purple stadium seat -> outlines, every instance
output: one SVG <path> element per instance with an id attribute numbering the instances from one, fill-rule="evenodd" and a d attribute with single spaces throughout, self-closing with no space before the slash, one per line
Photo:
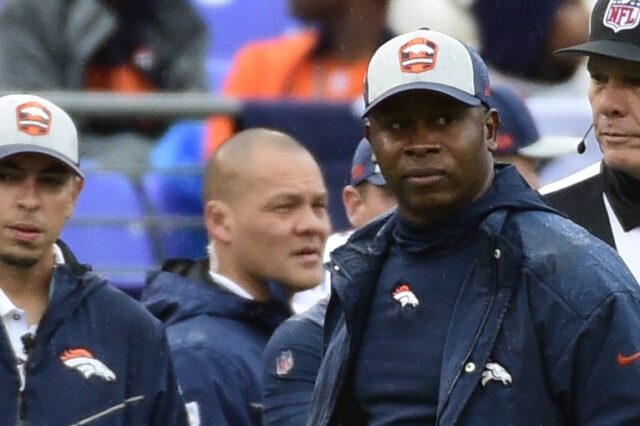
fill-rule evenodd
<path id="1" fill-rule="evenodd" d="M 87 170 L 85 186 L 79 198 L 74 215 L 63 230 L 61 237 L 71 248 L 80 262 L 90 264 L 94 270 L 109 279 L 111 283 L 135 297 L 139 295 L 144 283 L 146 272 L 156 267 L 158 263 L 154 254 L 153 242 L 144 219 L 145 211 L 142 201 L 131 180 L 123 174 L 114 172 L 99 172 Z"/>

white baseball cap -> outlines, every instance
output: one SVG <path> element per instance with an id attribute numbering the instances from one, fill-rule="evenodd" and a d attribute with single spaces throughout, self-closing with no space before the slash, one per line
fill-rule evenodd
<path id="1" fill-rule="evenodd" d="M 75 125 L 67 113 L 51 102 L 38 96 L 26 94 L 14 94 L 0 97 L 0 159 L 14 154 L 30 152 L 46 154 L 68 165 L 75 173 L 84 178 L 83 174 L 79 167 L 78 135 Z"/>
<path id="2" fill-rule="evenodd" d="M 471 106 L 476 106 L 482 103 L 487 104 L 491 91 L 487 67 L 476 51 L 462 42 L 448 35 L 428 29 L 421 29 L 397 36 L 379 47 L 372 57 L 367 69 L 364 98 L 365 104 L 364 116 L 368 115 L 372 108 L 391 96 L 408 90 L 427 90 L 444 94 Z"/>

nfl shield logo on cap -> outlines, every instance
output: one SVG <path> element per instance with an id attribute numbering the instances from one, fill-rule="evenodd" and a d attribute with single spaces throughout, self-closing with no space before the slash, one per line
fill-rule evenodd
<path id="1" fill-rule="evenodd" d="M 597 55 L 640 63 L 640 0 L 596 0 L 590 19 L 590 36 L 587 42 L 558 50 L 556 54 L 579 55 Z"/>
<path id="2" fill-rule="evenodd" d="M 616 33 L 622 30 L 636 28 L 640 20 L 640 0 L 610 0 L 604 15 L 603 24 L 611 29 Z"/>

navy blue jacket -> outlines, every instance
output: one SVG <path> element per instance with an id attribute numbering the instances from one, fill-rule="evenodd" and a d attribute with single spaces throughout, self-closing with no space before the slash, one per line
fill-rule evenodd
<path id="1" fill-rule="evenodd" d="M 264 407 L 264 426 L 297 426 L 304 425 L 308 415 L 308 411 L 322 355 L 323 329 L 324 318 L 328 302 L 328 298 L 318 302 L 307 311 L 289 318 L 276 329 L 264 350 L 263 361 Z"/>
<path id="2" fill-rule="evenodd" d="M 438 425 L 640 425 L 640 304 L 640 289 L 620 258 L 609 246 L 540 203 L 540 197 L 509 174 L 502 176 L 510 181 L 503 202 L 480 223 L 482 249 L 452 308 L 451 324 L 443 350 L 438 409 Z M 325 321 L 325 350 L 311 406 L 309 426 L 367 424 L 361 417 L 350 386 L 351 371 L 366 320 L 370 297 L 390 244 L 394 221 L 392 214 L 374 222 L 354 234 L 347 243 L 332 253 L 332 294 Z"/>
<path id="3" fill-rule="evenodd" d="M 275 300 L 268 302 L 257 302 L 244 299 L 220 287 L 209 277 L 207 261 L 176 260 L 165 263 L 162 271 L 151 277 L 142 295 L 143 304 L 165 323 L 176 373 L 182 394 L 191 416 L 198 416 L 201 425 L 221 426 L 261 425 L 262 409 L 261 361 L 264 348 L 276 327 L 291 314 L 288 305 Z"/>
<path id="4" fill-rule="evenodd" d="M 70 425 L 94 418 L 89 424 L 98 426 L 129 425 L 187 425 L 186 416 L 173 373 L 166 338 L 161 324 L 130 297 L 110 286 L 107 282 L 77 263 L 69 251 L 60 243 L 66 263 L 55 267 L 53 276 L 54 288 L 50 301 L 38 327 L 34 344 L 25 367 L 26 376 L 24 392 L 19 391 L 20 382 L 14 354 L 6 333 L 0 333 L 0 425 L 15 425 L 19 416 L 26 425 Z"/>

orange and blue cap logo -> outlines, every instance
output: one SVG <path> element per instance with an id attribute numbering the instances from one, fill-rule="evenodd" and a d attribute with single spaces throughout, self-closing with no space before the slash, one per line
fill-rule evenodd
<path id="1" fill-rule="evenodd" d="M 18 130 L 32 136 L 43 136 L 49 134 L 52 119 L 50 111 L 38 102 L 27 102 L 16 106 L 16 117 Z"/>
<path id="2" fill-rule="evenodd" d="M 438 49 L 438 45 L 434 42 L 422 37 L 418 37 L 411 40 L 400 47 L 399 52 L 399 59 L 402 72 L 411 73 L 420 73 L 434 69 L 436 64 Z"/>

